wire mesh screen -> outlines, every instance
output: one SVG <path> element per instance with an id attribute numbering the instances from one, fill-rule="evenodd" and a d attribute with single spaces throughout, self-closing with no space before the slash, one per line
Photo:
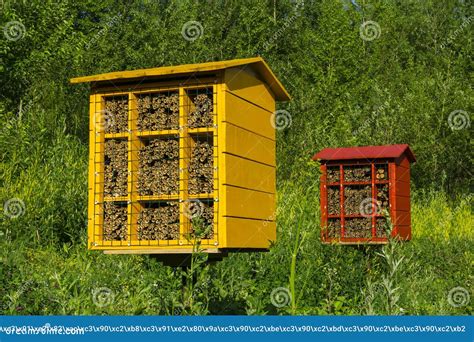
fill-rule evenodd
<path id="1" fill-rule="evenodd" d="M 165 88 L 142 88 L 135 90 L 92 95 L 91 111 L 92 129 L 94 133 L 93 150 L 93 189 L 94 202 L 92 246 L 171 246 L 192 245 L 197 238 L 204 245 L 218 245 L 218 194 L 217 97 L 215 84 L 194 85 Z"/>

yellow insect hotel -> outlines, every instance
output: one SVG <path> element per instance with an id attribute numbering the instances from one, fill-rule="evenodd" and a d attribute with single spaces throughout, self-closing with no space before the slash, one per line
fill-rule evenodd
<path id="1" fill-rule="evenodd" d="M 135 253 L 173 255 L 185 255 L 190 253 L 198 240 L 201 250 L 217 257 L 231 251 L 251 251 L 266 250 L 276 238 L 275 209 L 276 180 L 275 139 L 275 101 L 287 101 L 291 98 L 262 58 L 253 58 L 117 72 L 74 78 L 71 83 L 90 83 L 90 138 L 88 220 L 88 249 L 120 254 Z"/>

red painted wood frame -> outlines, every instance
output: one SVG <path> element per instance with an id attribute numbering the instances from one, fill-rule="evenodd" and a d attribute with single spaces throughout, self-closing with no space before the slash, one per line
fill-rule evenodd
<path id="1" fill-rule="evenodd" d="M 345 197 L 344 190 L 346 186 L 361 185 L 371 185 L 371 198 L 376 201 L 377 191 L 377 187 L 384 184 L 388 184 L 389 200 L 389 210 L 390 218 L 393 224 L 392 237 L 397 237 L 403 240 L 411 240 L 410 208 L 410 163 L 406 156 L 403 155 L 398 158 L 382 158 L 369 161 L 365 160 L 333 160 L 321 162 L 321 180 L 320 184 L 321 204 L 321 238 L 324 243 L 367 244 L 382 244 L 388 241 L 387 237 L 383 237 L 377 236 L 377 218 L 384 217 L 382 213 L 373 210 L 370 216 L 371 220 L 371 228 L 372 236 L 368 238 L 345 237 L 345 230 L 346 218 L 361 217 L 367 217 L 367 215 L 346 215 L 344 204 Z M 371 169 L 371 181 L 346 182 L 344 179 L 344 168 L 356 165 L 370 165 Z M 330 215 L 328 205 L 328 187 L 339 187 L 340 206 L 338 215 Z M 328 224 L 330 219 L 340 219 L 340 237 L 332 237 L 328 236 Z M 339 168 L 339 182 L 332 183 L 328 183 L 327 178 L 327 171 L 328 167 L 334 167 Z M 375 168 L 380 165 L 387 165 L 388 178 L 381 180 L 377 180 L 375 174 Z"/>

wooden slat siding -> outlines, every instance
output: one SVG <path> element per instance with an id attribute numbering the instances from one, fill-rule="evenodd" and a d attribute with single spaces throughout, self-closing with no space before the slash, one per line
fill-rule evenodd
<path id="1" fill-rule="evenodd" d="M 254 133 L 263 136 L 272 140 L 275 140 L 275 129 L 272 125 L 271 121 L 273 112 L 261 108 L 241 98 L 240 98 L 229 92 L 225 92 L 226 111 L 225 116 L 222 120 L 230 123 L 236 126 L 241 127 Z"/>
<path id="2" fill-rule="evenodd" d="M 229 123 L 223 123 L 221 128 L 226 131 L 227 140 L 224 152 L 239 156 L 272 166 L 276 166 L 276 150 L 275 141 L 256 134 Z"/>
<path id="3" fill-rule="evenodd" d="M 89 160 L 88 171 L 89 169 L 88 178 L 88 248 L 91 249 L 91 243 L 95 242 L 94 235 L 94 225 L 95 221 L 94 212 L 95 209 L 94 198 L 95 178 L 94 171 L 95 166 L 94 163 L 95 145 L 94 118 L 96 95 L 92 93 L 89 98 L 89 143 Z"/>
<path id="4" fill-rule="evenodd" d="M 225 70 L 224 80 L 227 86 L 227 90 L 235 95 L 271 112 L 275 111 L 275 101 L 273 93 L 270 90 L 267 85 L 257 78 L 246 68 L 236 67 L 238 68 L 230 68 Z"/>
<path id="5" fill-rule="evenodd" d="M 226 248 L 268 248 L 270 244 L 270 241 L 276 241 L 276 225 L 274 221 L 253 220 L 249 219 L 226 217 L 227 237 L 227 241 Z"/>
<path id="6" fill-rule="evenodd" d="M 411 238 L 411 226 L 409 225 L 400 225 L 396 227 L 398 228 L 397 232 L 399 236 L 402 240 L 410 240 Z"/>
<path id="7" fill-rule="evenodd" d="M 224 191 L 226 192 L 226 200 L 233 205 L 227 206 L 223 216 L 228 216 L 246 218 L 267 220 L 271 220 L 274 218 L 276 209 L 275 202 L 275 195 L 246 189 L 238 188 L 231 186 L 226 186 Z"/>
<path id="8" fill-rule="evenodd" d="M 397 189 L 397 197 L 401 197 L 399 196 L 405 197 L 409 197 L 410 195 L 410 183 L 407 182 L 397 181 L 396 180 L 395 185 Z"/>
<path id="9" fill-rule="evenodd" d="M 410 197 L 402 196 L 398 196 L 396 202 L 392 205 L 392 209 L 395 211 L 410 211 Z"/>
<path id="10" fill-rule="evenodd" d="M 396 226 L 406 225 L 410 225 L 410 220 L 411 216 L 410 212 L 400 211 L 396 211 L 395 214 L 395 218 L 393 224 Z"/>
<path id="11" fill-rule="evenodd" d="M 274 167 L 259 163 L 246 159 L 235 156 L 224 153 L 219 157 L 224 160 L 225 167 L 225 171 L 220 174 L 224 176 L 223 185 L 231 185 L 248 189 L 271 193 L 276 193 L 276 172 Z M 235 205 L 227 201 L 226 204 L 230 206 Z"/>

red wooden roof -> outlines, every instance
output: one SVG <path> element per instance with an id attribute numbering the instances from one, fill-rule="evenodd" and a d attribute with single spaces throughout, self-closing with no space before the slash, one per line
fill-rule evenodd
<path id="1" fill-rule="evenodd" d="M 416 161 L 415 157 L 408 144 L 398 144 L 394 145 L 370 146 L 347 147 L 339 148 L 326 148 L 315 154 L 312 158 L 314 160 L 349 160 L 366 159 L 371 160 L 381 158 L 397 158 L 404 154 L 405 154 L 410 162 L 414 162 Z"/>

